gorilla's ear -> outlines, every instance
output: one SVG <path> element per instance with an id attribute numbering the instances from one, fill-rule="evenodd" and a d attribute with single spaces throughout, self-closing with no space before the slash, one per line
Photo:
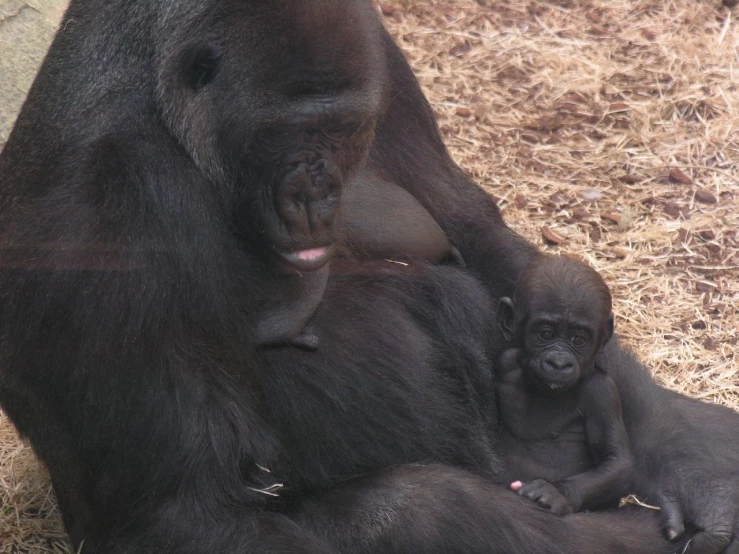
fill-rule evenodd
<path id="1" fill-rule="evenodd" d="M 219 57 L 212 47 L 207 46 L 203 46 L 189 52 L 185 57 L 184 66 L 185 76 L 188 84 L 195 92 L 212 82 L 215 78 L 219 64 Z"/>
<path id="2" fill-rule="evenodd" d="M 504 297 L 499 300 L 498 315 L 498 323 L 505 339 L 510 342 L 514 337 L 516 329 L 515 316 L 515 306 L 513 301 L 508 297 Z"/>
<path id="3" fill-rule="evenodd" d="M 605 334 L 601 346 L 605 346 L 611 339 L 614 333 L 614 316 L 613 312 L 611 312 L 606 323 Z"/>

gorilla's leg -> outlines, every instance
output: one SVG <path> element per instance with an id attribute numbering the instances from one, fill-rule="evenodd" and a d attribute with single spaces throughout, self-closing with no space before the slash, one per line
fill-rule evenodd
<path id="1" fill-rule="evenodd" d="M 233 513 L 224 518 L 215 519 L 213 514 L 200 513 L 198 518 L 195 511 L 178 512 L 174 509 L 163 513 L 161 518 L 144 533 L 139 530 L 134 534 L 120 533 L 103 543 L 84 542 L 81 546 L 80 554 L 161 554 L 165 553 L 180 554 L 243 554 L 247 553 L 272 554 L 339 554 L 330 544 L 301 527 L 283 515 L 271 513 L 237 515 Z M 182 520 L 183 515 L 194 519 Z"/>
<path id="2" fill-rule="evenodd" d="M 608 554 L 657 554 L 674 550 L 677 545 L 669 545 L 661 536 L 654 516 L 646 510 L 631 514 L 621 513 L 577 514 L 561 518 L 545 512 L 511 492 L 466 472 L 443 466 L 419 466 L 400 467 L 378 475 L 363 478 L 303 503 L 295 517 L 298 522 L 333 544 L 341 552 L 364 553 L 434 553 L 567 554 L 589 553 Z"/>

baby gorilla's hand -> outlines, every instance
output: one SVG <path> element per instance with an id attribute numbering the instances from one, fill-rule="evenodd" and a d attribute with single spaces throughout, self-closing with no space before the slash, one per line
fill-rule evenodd
<path id="1" fill-rule="evenodd" d="M 562 516 L 571 513 L 572 509 L 567 500 L 556 488 L 556 487 L 547 481 L 542 479 L 537 479 L 527 484 L 517 481 L 511 483 L 511 489 L 515 491 L 520 495 L 530 499 L 554 514 Z"/>
<path id="2" fill-rule="evenodd" d="M 498 360 L 496 368 L 501 382 L 508 384 L 519 384 L 523 378 L 523 372 L 518 363 L 519 350 L 514 348 L 509 348 L 502 353 Z"/>

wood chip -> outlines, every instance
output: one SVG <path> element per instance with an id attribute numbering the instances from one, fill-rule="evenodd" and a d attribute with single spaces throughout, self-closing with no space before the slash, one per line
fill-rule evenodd
<path id="1" fill-rule="evenodd" d="M 612 103 L 609 107 L 609 112 L 614 113 L 623 112 L 629 110 L 629 106 L 627 104 L 620 102 L 616 102 L 618 103 Z"/>
<path id="2" fill-rule="evenodd" d="M 672 168 L 669 173 L 669 180 L 674 183 L 681 184 L 689 185 L 693 184 L 693 180 L 681 170 L 677 168 Z"/>
<path id="3" fill-rule="evenodd" d="M 470 109 L 466 107 L 457 107 L 456 110 L 456 115 L 457 115 L 461 117 L 469 117 L 472 113 Z"/>
<path id="4" fill-rule="evenodd" d="M 600 14 L 597 11 L 593 10 L 588 12 L 586 16 L 589 21 L 596 24 L 601 22 L 602 18 Z"/>
<path id="5" fill-rule="evenodd" d="M 602 233 L 600 229 L 597 225 L 593 224 L 588 232 L 590 240 L 595 243 L 597 243 L 601 240 L 602 236 Z"/>
<path id="6" fill-rule="evenodd" d="M 630 251 L 626 249 L 622 248 L 614 248 L 612 251 L 613 255 L 617 258 L 621 258 L 622 259 L 627 257 L 630 253 Z"/>
<path id="7" fill-rule="evenodd" d="M 635 184 L 641 181 L 642 179 L 639 175 L 633 174 L 625 174 L 627 175 L 623 175 L 620 179 L 621 181 L 627 184 Z"/>
<path id="8" fill-rule="evenodd" d="M 584 257 L 575 253 L 565 252 L 566 253 L 562 253 L 562 255 L 573 260 L 583 264 L 586 265 L 590 266 L 591 265 L 589 261 Z"/>
<path id="9" fill-rule="evenodd" d="M 465 41 L 460 41 L 452 47 L 449 51 L 450 55 L 457 57 L 461 57 L 472 49 L 470 40 L 463 40 Z"/>
<path id="10" fill-rule="evenodd" d="M 642 36 L 650 42 L 656 40 L 657 36 L 655 32 L 650 29 L 646 28 L 645 28 L 641 30 L 641 32 Z"/>
<path id="11" fill-rule="evenodd" d="M 717 204 L 717 198 L 711 192 L 704 190 L 698 190 L 695 194 L 695 201 L 706 204 Z"/>
<path id="12" fill-rule="evenodd" d="M 610 212 L 606 212 L 602 214 L 601 213 L 601 218 L 606 221 L 608 221 L 617 224 L 619 223 L 621 219 L 621 215 L 617 213 Z"/>
<path id="13" fill-rule="evenodd" d="M 684 208 L 675 202 L 669 201 L 664 205 L 663 209 L 664 213 L 673 218 L 673 219 L 677 219 L 682 215 L 684 215 Z"/>
<path id="14" fill-rule="evenodd" d="M 696 283 L 696 290 L 700 292 L 710 292 L 718 288 L 718 284 L 708 282 L 700 281 Z"/>
<path id="15" fill-rule="evenodd" d="M 542 226 L 541 231 L 542 236 L 546 242 L 556 245 L 560 245 L 564 243 L 565 239 L 553 231 L 550 227 L 546 226 Z"/>
<path id="16" fill-rule="evenodd" d="M 716 351 L 719 347 L 719 346 L 718 342 L 711 337 L 707 337 L 703 342 L 702 344 L 704 349 L 711 351 Z"/>

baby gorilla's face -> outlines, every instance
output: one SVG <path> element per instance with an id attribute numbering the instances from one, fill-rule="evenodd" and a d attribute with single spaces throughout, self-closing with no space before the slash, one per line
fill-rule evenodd
<path id="1" fill-rule="evenodd" d="M 520 320 L 526 322 L 522 329 L 521 346 L 521 364 L 528 381 L 538 388 L 556 391 L 566 390 L 576 385 L 585 374 L 592 370 L 593 363 L 603 336 L 603 330 L 606 324 L 605 318 L 588 318 L 574 311 L 558 312 L 539 310 Z"/>
<path id="2" fill-rule="evenodd" d="M 570 389 L 594 370 L 594 360 L 599 351 L 612 335 L 614 326 L 610 292 L 598 273 L 590 267 L 565 257 L 543 256 L 531 262 L 519 279 L 513 300 L 507 297 L 500 300 L 499 313 L 499 325 L 506 340 L 519 350 L 519 363 L 528 382 L 540 389 L 558 391 Z"/>

